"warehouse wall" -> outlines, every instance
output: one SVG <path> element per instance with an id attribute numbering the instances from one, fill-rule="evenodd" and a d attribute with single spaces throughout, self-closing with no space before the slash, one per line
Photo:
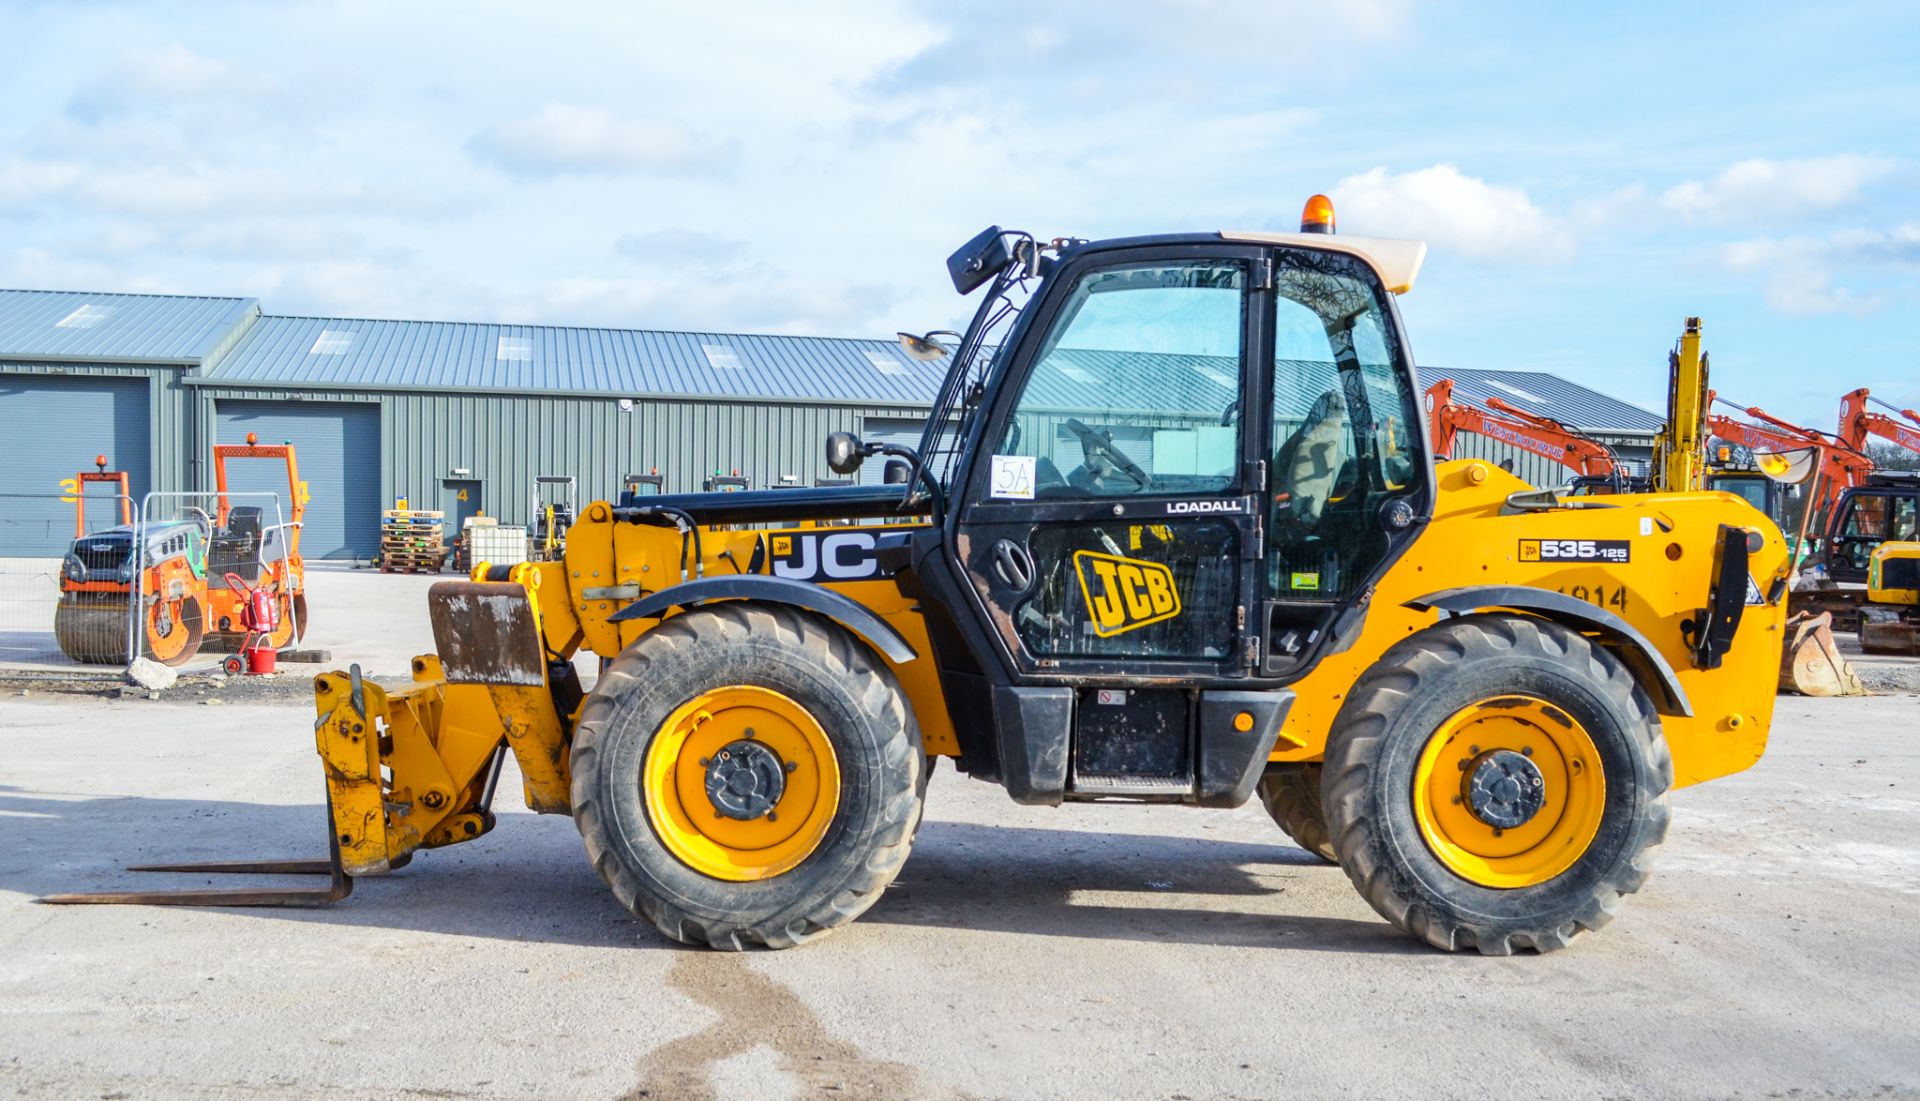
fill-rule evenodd
<path id="1" fill-rule="evenodd" d="M 404 495 L 414 507 L 453 509 L 448 479 L 480 480 L 485 511 L 509 524 L 528 522 L 530 481 L 537 474 L 574 474 L 580 503 L 617 497 L 621 475 L 660 469 L 668 492 L 697 491 L 706 475 L 737 469 L 757 487 L 776 483 L 783 475 L 795 475 L 803 485 L 829 475 L 822 452 L 825 435 L 836 430 L 858 430 L 864 416 L 919 417 L 925 413 L 912 407 L 632 399 L 626 411 L 618 398 L 358 391 L 199 385 L 198 424 L 213 426 L 215 400 L 376 402 L 381 408 L 381 477 L 383 508 Z M 214 441 L 206 434 L 197 445 L 203 456 Z"/>

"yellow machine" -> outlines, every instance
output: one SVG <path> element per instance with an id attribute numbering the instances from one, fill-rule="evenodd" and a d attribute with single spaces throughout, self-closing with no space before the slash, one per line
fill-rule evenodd
<path id="1" fill-rule="evenodd" d="M 957 290 L 990 289 L 950 362 L 920 449 L 830 436 L 828 463 L 843 476 L 878 454 L 905 460 L 906 483 L 649 496 L 585 506 L 558 561 L 492 569 L 431 590 L 437 654 L 416 659 L 412 685 L 382 688 L 349 671 L 316 678 L 317 746 L 325 767 L 333 857 L 329 889 L 63 897 L 57 900 L 268 904 L 338 899 L 353 882 L 489 831 L 494 785 L 511 753 L 532 809 L 575 817 L 590 861 L 620 902 L 678 941 L 729 949 L 791 946 L 855 919 L 876 900 L 909 855 L 936 758 L 1029 804 L 1140 801 L 1232 808 L 1258 796 L 1293 837 L 1340 865 L 1386 920 L 1442 949 L 1551 950 L 1611 919 L 1667 830 L 1669 791 L 1750 767 L 1766 745 L 1790 564 L 1780 531 L 1744 502 L 1706 491 L 1561 499 L 1479 461 L 1428 463 L 1416 379 L 1392 296 L 1410 290 L 1425 250 L 1416 242 L 1334 237 L 1331 205 L 1316 195 L 1299 234 L 1230 233 L 1046 243 L 990 227 L 948 260 Z M 589 693 L 573 672 L 582 650 L 602 659 Z"/>
<path id="2" fill-rule="evenodd" d="M 1920 542 L 1889 541 L 1881 543 L 1872 550 L 1869 564 L 1867 602 L 1862 606 L 1859 637 L 1862 650 L 1873 653 L 1920 654 Z"/>

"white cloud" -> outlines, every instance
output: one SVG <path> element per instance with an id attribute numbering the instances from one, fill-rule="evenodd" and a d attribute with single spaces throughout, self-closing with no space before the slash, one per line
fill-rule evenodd
<path id="1" fill-rule="evenodd" d="M 1562 263 L 1572 258 L 1574 238 L 1564 221 L 1545 212 L 1520 188 L 1497 185 L 1463 173 L 1452 164 L 1440 164 L 1394 176 L 1381 166 L 1341 180 L 1328 192 L 1334 201 L 1339 227 L 1344 232 L 1377 236 L 1420 238 L 1436 247 L 1478 259 L 1534 265 Z"/>
<path id="2" fill-rule="evenodd" d="M 1900 271 L 1920 269 L 1920 222 L 1908 222 L 1886 230 L 1844 230 L 1821 236 L 1746 239 L 1723 247 L 1721 261 L 1731 273 L 1762 276 L 1765 300 L 1772 309 L 1789 315 L 1848 314 L 1861 317 L 1885 305 L 1890 296 L 1877 285 L 1889 282 Z M 1873 280 L 1876 290 L 1862 293 L 1839 283 Z"/>
<path id="3" fill-rule="evenodd" d="M 604 108 L 549 102 L 530 118 L 495 124 L 475 135 L 467 147 L 475 156 L 513 174 L 529 176 L 576 174 L 617 174 L 640 171 L 676 173 L 714 171 L 724 168 L 730 152 L 723 144 L 707 140 L 674 122 L 623 119 Z"/>
<path id="4" fill-rule="evenodd" d="M 667 228 L 624 234 L 615 240 L 612 247 L 616 254 L 646 265 L 675 266 L 685 265 L 703 269 L 710 269 L 741 259 L 747 252 L 747 242 L 714 233 L 683 228 Z"/>
<path id="5" fill-rule="evenodd" d="M 1660 207 L 1688 221 L 1721 224 L 1748 224 L 1772 221 L 1848 205 L 1858 200 L 1867 186 L 1885 178 L 1899 167 L 1892 158 L 1870 155 L 1848 154 L 1795 160 L 1747 159 L 1734 164 L 1713 180 L 1683 182 L 1660 195 Z"/>
<path id="6" fill-rule="evenodd" d="M 79 88 L 67 102 L 67 114 L 88 123 L 115 116 L 142 113 L 184 100 L 234 100 L 270 94 L 275 84 L 262 74 L 195 53 L 183 45 L 173 44 L 157 48 L 134 50 L 122 56 L 107 74 Z"/>

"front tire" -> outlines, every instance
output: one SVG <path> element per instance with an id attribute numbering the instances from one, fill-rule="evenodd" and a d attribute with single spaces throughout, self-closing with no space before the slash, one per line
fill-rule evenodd
<path id="1" fill-rule="evenodd" d="M 844 629 L 816 615 L 779 606 L 731 602 L 680 614 L 655 626 L 613 661 L 586 701 L 572 747 L 572 801 L 589 859 L 622 904 L 677 941 L 729 950 L 790 947 L 855 919 L 875 902 L 907 857 L 920 813 L 924 756 L 918 729 L 890 669 Z"/>
<path id="2" fill-rule="evenodd" d="M 1651 701 L 1616 656 L 1557 623 L 1496 613 L 1446 620 L 1395 645 L 1357 683 L 1328 740 L 1323 795 L 1337 859 L 1370 904 L 1394 925 L 1447 951 L 1470 947 L 1488 955 L 1508 955 L 1517 947 L 1549 952 L 1612 919 L 1622 898 L 1645 883 L 1651 849 L 1665 837 L 1673 766 Z"/>

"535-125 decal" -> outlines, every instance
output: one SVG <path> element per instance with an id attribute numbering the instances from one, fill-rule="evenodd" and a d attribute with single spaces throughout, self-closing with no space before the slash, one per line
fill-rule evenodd
<path id="1" fill-rule="evenodd" d="M 1521 539 L 1519 543 L 1519 561 L 1524 563 L 1591 562 L 1622 564 L 1629 562 L 1631 557 L 1631 542 L 1626 540 L 1552 539 Z"/>

